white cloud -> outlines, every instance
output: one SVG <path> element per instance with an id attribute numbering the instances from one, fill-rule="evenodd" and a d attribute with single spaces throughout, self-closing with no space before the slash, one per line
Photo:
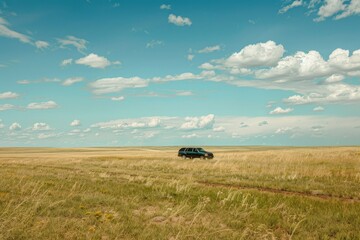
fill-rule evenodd
<path id="1" fill-rule="evenodd" d="M 146 128 L 152 128 L 159 127 L 163 120 L 164 121 L 168 121 L 171 126 L 173 126 L 178 123 L 173 123 L 174 118 L 168 117 L 144 117 L 146 118 L 134 119 L 121 119 L 104 122 L 102 122 L 91 125 L 91 127 L 95 128 L 106 129 L 127 129 Z"/>
<path id="2" fill-rule="evenodd" d="M 216 126 L 218 127 L 214 127 L 213 130 L 215 132 L 221 132 L 225 131 L 225 128 L 222 126 Z"/>
<path id="3" fill-rule="evenodd" d="M 278 45 L 273 41 L 268 41 L 264 43 L 251 44 L 245 47 L 238 52 L 232 54 L 229 58 L 225 60 L 225 65 L 228 66 L 249 67 L 266 66 L 271 66 L 276 64 L 283 55 L 285 51 L 282 45 Z"/>
<path id="4" fill-rule="evenodd" d="M 196 138 L 200 137 L 200 136 L 194 133 L 187 135 L 183 135 L 182 138 L 190 139 L 191 138 Z"/>
<path id="5" fill-rule="evenodd" d="M 327 85 L 322 88 L 323 92 L 321 93 L 313 92 L 303 95 L 295 95 L 283 100 L 285 102 L 291 104 L 297 105 L 313 103 L 339 103 L 343 102 L 343 103 L 356 101 L 360 101 L 360 86 L 354 86 L 343 84 L 330 84 L 332 85 Z"/>
<path id="6" fill-rule="evenodd" d="M 339 12 L 345 10 L 345 7 L 344 0 L 325 0 L 325 1 L 324 5 L 321 6 L 318 12 L 318 16 L 320 16 L 314 20 L 316 21 L 321 21 L 328 17 L 330 17 Z"/>
<path id="7" fill-rule="evenodd" d="M 278 62 L 276 66 L 269 69 L 264 69 L 256 71 L 256 77 L 262 79 L 275 79 L 282 82 L 292 80 L 298 80 L 311 79 L 328 75 L 330 71 L 329 67 L 325 61 L 322 57 L 319 52 L 315 51 L 310 51 L 306 53 L 299 51 L 293 56 L 289 56 L 285 57 Z"/>
<path id="8" fill-rule="evenodd" d="M 118 92 L 126 88 L 140 88 L 148 86 L 148 80 L 143 79 L 138 77 L 126 78 L 121 77 L 117 77 L 115 78 L 105 78 L 97 80 L 89 85 L 92 90 L 93 94 L 103 94 L 115 92 Z"/>
<path id="9" fill-rule="evenodd" d="M 360 14 L 360 1 L 358 0 L 351 0 L 350 4 L 347 5 L 343 13 L 337 15 L 335 19 L 341 19 L 349 16 L 354 15 Z"/>
<path id="10" fill-rule="evenodd" d="M 360 70 L 360 49 L 354 51 L 350 57 L 350 52 L 351 51 L 338 48 L 338 49 L 335 50 L 330 54 L 328 62 L 330 66 L 341 71 L 349 72 L 354 71 Z"/>
<path id="11" fill-rule="evenodd" d="M 111 63 L 107 58 L 100 56 L 97 55 L 93 53 L 92 53 L 88 55 L 75 61 L 77 63 L 75 64 L 85 65 L 94 68 L 105 68 L 110 65 L 111 65 Z"/>
<path id="12" fill-rule="evenodd" d="M 15 122 L 11 124 L 9 128 L 10 131 L 14 131 L 21 130 L 21 128 L 22 128 L 20 124 L 16 122 Z"/>
<path id="13" fill-rule="evenodd" d="M 32 83 L 28 80 L 21 80 L 17 81 L 18 84 L 27 85 L 25 84 L 29 84 Z"/>
<path id="14" fill-rule="evenodd" d="M 289 10 L 293 8 L 298 7 L 303 5 L 303 1 L 301 0 L 296 0 L 294 1 L 290 4 L 285 6 L 279 10 L 280 15 L 281 14 L 285 13 Z"/>
<path id="15" fill-rule="evenodd" d="M 318 106 L 312 109 L 314 110 L 312 111 L 316 112 L 320 112 L 325 110 L 324 107 L 320 106 Z"/>
<path id="16" fill-rule="evenodd" d="M 38 49 L 44 49 L 49 47 L 49 43 L 44 41 L 37 41 L 36 40 L 35 45 Z"/>
<path id="17" fill-rule="evenodd" d="M 164 44 L 163 41 L 157 40 L 153 40 L 151 41 L 146 44 L 146 48 L 153 48 L 157 46 L 160 46 Z"/>
<path id="18" fill-rule="evenodd" d="M 70 124 L 70 126 L 74 127 L 78 126 L 82 125 L 81 124 L 80 120 L 75 120 L 77 119 L 73 120 Z"/>
<path id="19" fill-rule="evenodd" d="M 190 61 L 192 61 L 194 59 L 195 55 L 191 54 L 188 54 L 187 56 L 187 60 Z"/>
<path id="20" fill-rule="evenodd" d="M 177 16 L 173 14 L 170 14 L 168 18 L 168 22 L 171 23 L 172 23 L 178 26 L 191 26 L 192 24 L 191 20 L 189 18 L 180 16 Z"/>
<path id="21" fill-rule="evenodd" d="M 209 114 L 209 115 L 198 117 L 186 117 L 185 120 L 186 122 L 181 125 L 180 128 L 180 129 L 189 130 L 197 129 L 212 128 L 215 121 L 215 117 L 214 114 Z"/>
<path id="22" fill-rule="evenodd" d="M 61 49 L 62 48 L 66 48 L 66 46 L 72 46 L 76 48 L 79 52 L 84 52 L 82 51 L 86 49 L 86 43 L 87 45 L 88 41 L 72 36 L 67 36 L 66 38 L 62 39 L 57 39 L 60 44 Z"/>
<path id="23" fill-rule="evenodd" d="M 126 98 L 124 96 L 120 96 L 118 97 L 112 97 L 111 100 L 116 101 L 122 101 Z"/>
<path id="24" fill-rule="evenodd" d="M 9 91 L 7 92 L 0 93 L 0 99 L 9 99 L 18 98 L 19 96 L 19 94 L 12 92 Z"/>
<path id="25" fill-rule="evenodd" d="M 156 117 L 153 117 L 152 119 L 151 117 L 148 123 L 148 126 L 151 127 L 157 127 L 159 126 L 161 122 L 160 118 Z"/>
<path id="26" fill-rule="evenodd" d="M 37 137 L 39 139 L 45 139 L 55 137 L 59 134 L 49 133 L 51 134 L 45 133 L 39 133 Z"/>
<path id="27" fill-rule="evenodd" d="M 64 66 L 72 64 L 73 60 L 74 59 L 69 58 L 71 59 L 66 59 L 61 62 L 61 66 Z"/>
<path id="28" fill-rule="evenodd" d="M 293 128 L 288 127 L 284 127 L 282 128 L 278 128 L 275 132 L 275 134 L 288 134 L 288 133 L 292 132 Z"/>
<path id="29" fill-rule="evenodd" d="M 197 52 L 199 53 L 210 53 L 216 51 L 218 51 L 222 48 L 218 45 L 214 45 L 216 46 L 209 46 L 202 49 Z"/>
<path id="30" fill-rule="evenodd" d="M 3 104 L 1 105 L 0 106 L 0 111 L 2 111 L 11 110 L 16 108 L 17 107 L 11 104 Z"/>
<path id="31" fill-rule="evenodd" d="M 162 4 L 160 7 L 160 9 L 165 10 L 171 10 L 171 5 Z"/>
<path id="32" fill-rule="evenodd" d="M 59 106 L 53 101 L 46 101 L 48 102 L 32 103 L 28 104 L 27 109 L 37 110 L 50 109 L 56 108 Z"/>
<path id="33" fill-rule="evenodd" d="M 16 39 L 24 43 L 28 43 L 30 44 L 32 43 L 30 37 L 24 34 L 22 34 L 13 30 L 12 31 L 9 27 L 9 24 L 4 18 L 0 17 L 0 36 Z"/>
<path id="34" fill-rule="evenodd" d="M 176 94 L 178 96 L 189 96 L 193 95 L 193 92 L 189 91 L 177 91 Z"/>
<path id="35" fill-rule="evenodd" d="M 283 114 L 288 113 L 293 111 L 293 110 L 292 108 L 288 108 L 284 109 L 280 107 L 275 108 L 274 110 L 270 111 L 270 114 Z"/>
<path id="36" fill-rule="evenodd" d="M 21 80 L 17 81 L 18 84 L 27 85 L 25 84 L 41 83 L 50 83 L 61 82 L 61 80 L 57 78 L 45 78 L 43 79 L 31 81 L 27 80 Z"/>
<path id="37" fill-rule="evenodd" d="M 345 79 L 346 78 L 342 75 L 338 74 L 334 74 L 330 76 L 331 77 L 326 78 L 325 82 L 328 83 L 334 83 L 339 82 Z"/>
<path id="38" fill-rule="evenodd" d="M 69 78 L 63 81 L 62 85 L 65 86 L 69 86 L 75 83 L 80 82 L 84 80 L 84 78 L 80 77 L 75 77 L 73 78 Z"/>
<path id="39" fill-rule="evenodd" d="M 44 123 L 35 123 L 32 128 L 32 130 L 37 131 L 45 131 L 50 130 L 50 126 L 48 124 Z"/>
<path id="40" fill-rule="evenodd" d="M 183 73 L 178 75 L 168 75 L 164 77 L 155 77 L 150 80 L 153 82 L 161 82 L 176 81 L 189 80 L 204 79 L 215 76 L 215 72 L 213 71 L 203 71 L 199 74 L 195 74 L 188 72 Z"/>

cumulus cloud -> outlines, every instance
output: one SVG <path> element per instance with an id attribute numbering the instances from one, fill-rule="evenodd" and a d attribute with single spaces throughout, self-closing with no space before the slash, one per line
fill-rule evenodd
<path id="1" fill-rule="evenodd" d="M 270 114 L 285 114 L 293 111 L 293 110 L 292 108 L 288 108 L 284 109 L 280 107 L 275 108 L 274 110 L 270 111 Z"/>
<path id="2" fill-rule="evenodd" d="M 301 95 L 297 95 L 291 96 L 283 101 L 290 104 L 297 105 L 315 103 L 339 103 L 343 102 L 343 103 L 356 101 L 360 101 L 360 86 L 354 86 L 343 84 L 331 84 L 333 85 L 328 85 L 323 88 L 324 92 L 323 93 L 311 92 L 309 94 Z"/>
<path id="3" fill-rule="evenodd" d="M 305 79 L 313 79 L 311 78 L 326 76 L 329 72 L 329 68 L 325 61 L 322 57 L 319 52 L 315 51 L 310 51 L 306 53 L 298 51 L 294 56 L 289 56 L 285 57 L 278 62 L 276 66 L 269 69 L 264 69 L 256 71 L 256 77 L 262 79 L 275 79 L 279 81 L 283 81 Z"/>
<path id="4" fill-rule="evenodd" d="M 214 45 L 216 46 L 209 46 L 202 49 L 197 52 L 199 53 L 210 53 L 216 51 L 218 51 L 222 48 L 218 45 Z"/>
<path id="5" fill-rule="evenodd" d="M 148 124 L 149 127 L 157 127 L 159 126 L 161 122 L 160 118 L 156 117 L 152 117 L 154 118 L 150 118 Z"/>
<path id="6" fill-rule="evenodd" d="M 50 126 L 48 124 L 44 123 L 35 123 L 32 128 L 32 130 L 37 131 L 45 131 L 50 130 Z"/>
<path id="7" fill-rule="evenodd" d="M 104 94 L 109 93 L 118 92 L 126 88 L 140 88 L 148 86 L 149 81 L 138 77 L 125 78 L 121 77 L 118 77 L 114 78 L 105 78 L 97 80 L 89 85 L 92 90 L 93 94 Z"/>
<path id="8" fill-rule="evenodd" d="M 285 51 L 283 46 L 281 44 L 277 44 L 273 41 L 268 41 L 264 43 L 251 44 L 245 47 L 238 52 L 234 53 L 225 61 L 225 65 L 230 66 L 248 67 L 267 66 L 271 66 L 276 64 L 283 55 Z"/>
<path id="9" fill-rule="evenodd" d="M 11 99 L 18 98 L 19 96 L 19 94 L 12 92 L 9 91 L 7 92 L 0 93 L 0 99 Z"/>
<path id="10" fill-rule="evenodd" d="M 106 58 L 93 53 L 92 53 L 88 55 L 75 61 L 76 64 L 85 65 L 94 68 L 105 68 L 110 65 L 111 65 L 111 62 Z"/>
<path id="11" fill-rule="evenodd" d="M 160 7 L 160 9 L 165 10 L 171 10 L 171 5 L 162 4 Z"/>
<path id="12" fill-rule="evenodd" d="M 213 114 L 209 114 L 209 115 L 198 117 L 187 117 L 186 116 L 185 121 L 187 121 L 180 126 L 180 129 L 189 130 L 197 129 L 212 128 L 215 121 L 215 115 Z"/>
<path id="13" fill-rule="evenodd" d="M 15 122 L 11 124 L 9 128 L 10 131 L 14 131 L 21 130 L 21 128 L 22 128 L 20 124 L 16 122 Z"/>
<path id="14" fill-rule="evenodd" d="M 63 81 L 62 85 L 65 86 L 69 86 L 75 84 L 73 83 L 77 83 L 80 82 L 84 80 L 84 78 L 80 77 L 75 77 L 73 78 L 69 78 Z"/>
<path id="15" fill-rule="evenodd" d="M 62 39 L 57 39 L 59 43 L 61 48 L 65 48 L 68 46 L 72 46 L 76 48 L 79 52 L 83 52 L 86 48 L 86 44 L 89 42 L 84 39 L 79 38 L 72 36 L 68 36 Z"/>
<path id="16" fill-rule="evenodd" d="M 78 126 L 82 125 L 81 124 L 80 120 L 74 119 L 76 120 L 73 120 L 70 124 L 70 126 L 74 127 Z"/>
<path id="17" fill-rule="evenodd" d="M 58 106 L 56 102 L 52 101 L 46 101 L 48 102 L 32 103 L 28 104 L 27 109 L 36 110 L 41 110 L 57 108 Z"/>
<path id="18" fill-rule="evenodd" d="M 180 16 L 177 16 L 173 14 L 170 14 L 168 18 L 168 22 L 174 24 L 178 26 L 191 26 L 192 24 L 191 20 L 189 18 Z"/>
<path id="19" fill-rule="evenodd" d="M 289 10 L 293 8 L 298 7 L 303 5 L 303 1 L 301 0 L 296 0 L 294 1 L 290 4 L 285 6 L 279 10 L 280 15 L 281 14 L 285 13 Z"/>
<path id="20" fill-rule="evenodd" d="M 342 75 L 338 74 L 332 74 L 332 75 L 327 78 L 326 78 L 325 82 L 328 83 L 334 83 L 339 82 L 345 79 L 346 78 Z"/>

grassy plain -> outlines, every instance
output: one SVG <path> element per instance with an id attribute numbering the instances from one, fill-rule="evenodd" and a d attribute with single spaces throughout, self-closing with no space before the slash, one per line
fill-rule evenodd
<path id="1" fill-rule="evenodd" d="M 90 148 L 68 149 L 40 148 L 0 148 L 0 239 L 202 239 L 360 239 L 360 147 L 289 148 L 273 147 L 208 147 L 215 155 L 214 160 L 183 160 L 176 156 L 178 148 L 172 147 L 145 147 L 143 148 Z"/>

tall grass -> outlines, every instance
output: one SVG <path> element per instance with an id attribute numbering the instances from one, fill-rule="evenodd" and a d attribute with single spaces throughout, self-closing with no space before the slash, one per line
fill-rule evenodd
<path id="1" fill-rule="evenodd" d="M 176 148 L 46 149 L 0 149 L 0 239 L 360 239 L 360 190 L 360 160 L 359 147 L 333 148 L 297 148 L 225 147 L 223 148 L 208 148 L 216 154 L 214 160 L 184 160 L 176 157 Z"/>

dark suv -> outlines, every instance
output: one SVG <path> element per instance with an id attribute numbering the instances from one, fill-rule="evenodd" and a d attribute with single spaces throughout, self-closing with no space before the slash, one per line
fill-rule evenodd
<path id="1" fill-rule="evenodd" d="M 211 159 L 214 157 L 213 153 L 205 151 L 203 148 L 198 148 L 191 147 L 187 148 L 181 148 L 178 152 L 178 156 L 184 158 L 182 159 L 188 158 L 192 159 L 193 158 L 210 159 Z"/>

